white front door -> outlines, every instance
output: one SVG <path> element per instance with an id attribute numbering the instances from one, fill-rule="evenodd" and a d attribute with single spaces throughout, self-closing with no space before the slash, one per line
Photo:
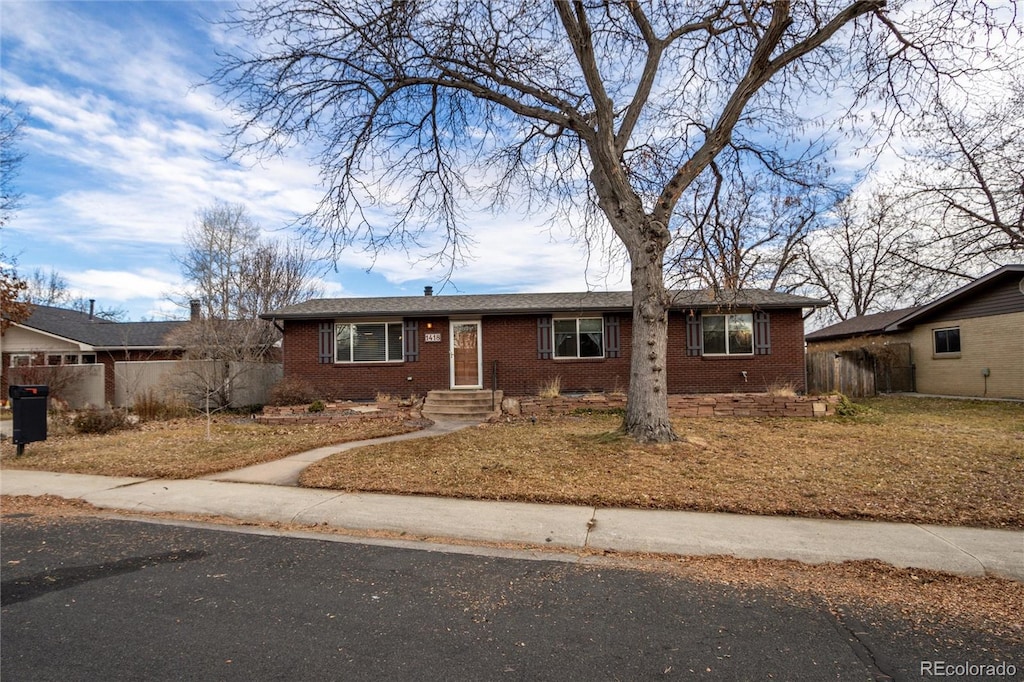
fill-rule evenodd
<path id="1" fill-rule="evenodd" d="M 481 325 L 480 321 L 452 321 L 450 325 L 451 341 L 451 388 L 482 388 L 482 366 Z"/>

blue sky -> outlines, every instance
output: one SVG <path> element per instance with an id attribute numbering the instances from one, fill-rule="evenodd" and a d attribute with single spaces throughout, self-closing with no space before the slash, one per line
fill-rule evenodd
<path id="1" fill-rule="evenodd" d="M 68 280 L 75 296 L 96 299 L 99 307 L 127 309 L 129 320 L 185 317 L 185 312 L 166 298 L 183 286 L 174 254 L 181 252 L 180 239 L 198 210 L 218 200 L 244 204 L 268 235 L 296 239 L 287 227 L 296 216 L 311 210 L 322 194 L 315 163 L 303 149 L 292 149 L 286 157 L 259 163 L 224 160 L 224 135 L 232 118 L 203 81 L 217 66 L 216 48 L 231 46 L 231 40 L 215 22 L 233 3 L 176 1 L 92 2 L 0 2 L 0 70 L 4 95 L 22 104 L 29 116 L 20 145 L 26 156 L 15 184 L 24 197 L 21 210 L 1 233 L 3 252 L 17 257 L 19 273 L 54 269 Z M 468 213 L 475 241 L 474 259 L 458 270 L 446 290 L 472 293 L 628 289 L 628 272 L 620 265 L 587 258 L 584 249 L 541 217 L 510 213 Z M 352 250 L 320 282 L 327 296 L 418 295 L 427 283 L 437 290 L 446 271 L 402 254 L 389 254 L 372 262 L 366 254 Z"/>

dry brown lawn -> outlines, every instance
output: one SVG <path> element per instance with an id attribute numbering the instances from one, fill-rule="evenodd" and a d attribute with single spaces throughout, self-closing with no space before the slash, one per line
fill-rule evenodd
<path id="1" fill-rule="evenodd" d="M 303 451 L 344 442 L 386 436 L 415 430 L 418 426 L 395 419 L 368 419 L 330 424 L 264 425 L 245 419 L 224 417 L 213 420 L 210 439 L 206 438 L 206 419 L 199 418 L 144 423 L 137 428 L 100 435 L 51 435 L 47 441 L 27 444 L 25 455 L 16 459 L 14 446 L 5 442 L 0 460 L 4 468 L 13 468 L 115 476 L 150 477 L 182 479 L 236 469 L 277 459 Z"/>
<path id="2" fill-rule="evenodd" d="M 863 402 L 864 410 L 853 416 L 818 419 L 777 418 L 681 419 L 673 422 L 681 441 L 667 445 L 640 446 L 616 433 L 619 417 L 612 415 L 572 415 L 485 425 L 444 436 L 362 448 L 332 457 L 305 470 L 301 485 L 346 490 L 592 505 L 711 511 L 997 527 L 1024 527 L 1024 404 L 887 397 Z"/>

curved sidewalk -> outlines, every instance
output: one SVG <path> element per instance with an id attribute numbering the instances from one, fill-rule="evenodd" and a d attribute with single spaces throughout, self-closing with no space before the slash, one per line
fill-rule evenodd
<path id="1" fill-rule="evenodd" d="M 795 559 L 809 564 L 874 558 L 901 567 L 923 568 L 970 576 L 993 574 L 1024 582 L 1024 531 L 726 514 L 601 508 L 409 496 L 342 493 L 335 491 L 213 480 L 168 480 L 108 477 L 15 470 L 0 471 L 0 495 L 51 495 L 79 499 L 98 507 L 133 512 L 167 512 L 224 516 L 242 520 L 331 526 L 344 529 L 390 531 L 425 538 L 455 538 L 472 541 L 525 543 L 539 547 L 651 552 L 678 555 L 728 555 L 743 558 Z"/>
<path id="2" fill-rule="evenodd" d="M 201 477 L 199 480 L 209 480 L 296 486 L 301 472 L 311 464 L 333 455 L 363 446 L 444 435 L 480 423 L 473 421 L 437 421 L 427 428 L 398 435 L 349 442 L 323 447 L 282 458 L 274 461 Z"/>

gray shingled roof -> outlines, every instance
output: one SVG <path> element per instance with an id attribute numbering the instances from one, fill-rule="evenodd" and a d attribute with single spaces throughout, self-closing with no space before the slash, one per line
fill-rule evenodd
<path id="1" fill-rule="evenodd" d="M 632 307 L 632 293 L 614 292 L 491 294 L 314 299 L 262 314 L 263 319 L 314 319 L 348 317 L 391 316 L 440 316 L 458 314 L 520 314 L 613 311 L 630 311 Z M 736 292 L 726 298 L 716 298 L 712 292 L 702 291 L 673 291 L 674 307 L 682 309 L 705 309 L 723 307 L 789 308 L 822 307 L 827 303 L 817 299 L 771 291 L 747 290 Z"/>
<path id="2" fill-rule="evenodd" d="M 115 322 L 106 320 L 73 310 L 49 306 L 33 305 L 31 314 L 20 326 L 38 330 L 98 348 L 161 348 L 169 345 L 165 340 L 168 334 L 185 323 L 180 321 L 156 322 Z"/>
<path id="3" fill-rule="evenodd" d="M 883 333 L 886 327 L 917 310 L 914 306 L 897 310 L 865 315 L 854 317 L 809 333 L 804 337 L 808 341 L 822 341 Z"/>

